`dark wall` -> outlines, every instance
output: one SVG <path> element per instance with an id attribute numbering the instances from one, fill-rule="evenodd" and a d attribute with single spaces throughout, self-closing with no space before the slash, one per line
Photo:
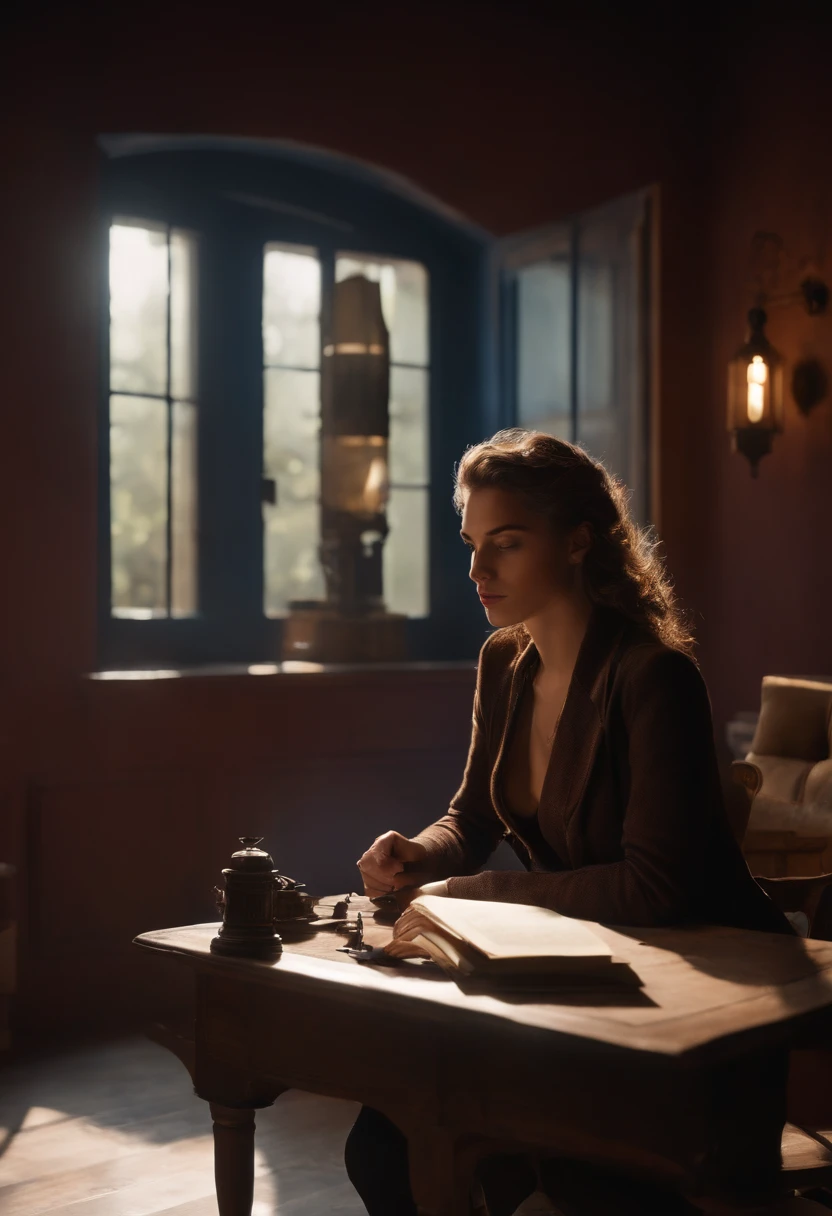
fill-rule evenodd
<path id="1" fill-rule="evenodd" d="M 725 44 L 714 81 L 719 91 L 713 131 L 715 156 L 711 240 L 708 257 L 711 340 L 708 383 L 699 424 L 706 438 L 697 496 L 690 516 L 700 519 L 708 572 L 701 594 L 703 663 L 710 680 L 718 724 L 739 710 L 757 708 L 763 674 L 832 674 L 832 397 L 828 396 L 805 418 L 787 388 L 785 430 L 760 466 L 759 480 L 751 480 L 745 458 L 731 455 L 725 428 L 726 363 L 745 337 L 745 319 L 759 262 L 749 258 L 755 232 L 778 234 L 783 244 L 774 291 L 791 292 L 810 268 L 832 280 L 832 164 L 828 150 L 832 123 L 832 76 L 829 71 L 830 26 L 819 23 L 778 23 L 738 34 Z M 800 305 L 769 308 L 768 337 L 786 359 L 785 380 L 788 387 L 797 360 L 816 357 L 832 375 L 832 312 L 812 318 Z"/>

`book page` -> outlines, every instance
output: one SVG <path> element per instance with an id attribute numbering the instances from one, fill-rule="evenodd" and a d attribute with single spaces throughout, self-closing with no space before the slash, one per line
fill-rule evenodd
<path id="1" fill-rule="evenodd" d="M 446 970 L 468 974 L 473 970 L 470 963 L 456 947 L 454 943 L 443 937 L 436 932 L 426 930 L 411 941 L 425 949 L 432 959 Z"/>
<path id="2" fill-rule="evenodd" d="M 592 931 L 588 924 L 536 906 L 425 895 L 413 899 L 410 909 L 419 911 L 440 928 L 469 943 L 490 959 L 541 958 L 549 957 L 611 959 L 612 952 L 605 942 Z"/>

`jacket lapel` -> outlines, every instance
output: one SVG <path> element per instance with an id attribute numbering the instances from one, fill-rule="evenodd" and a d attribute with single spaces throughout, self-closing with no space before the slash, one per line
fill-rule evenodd
<path id="1" fill-rule="evenodd" d="M 502 721 L 502 729 L 496 755 L 491 774 L 491 793 L 492 805 L 509 832 L 514 833 L 515 829 L 506 816 L 506 810 L 503 804 L 501 786 L 501 770 L 505 752 L 510 736 L 518 701 L 531 667 L 535 665 L 537 658 L 537 652 L 533 643 L 529 642 L 516 658 L 512 666 L 507 705 Z"/>
<path id="2" fill-rule="evenodd" d="M 596 607 L 593 612 L 578 656 L 556 734 L 540 799 L 539 818 L 541 828 L 545 833 L 547 819 L 554 816 L 559 821 L 561 832 L 566 831 L 582 800 L 604 730 L 609 675 L 612 657 L 626 627 L 626 621 L 616 613 Z"/>

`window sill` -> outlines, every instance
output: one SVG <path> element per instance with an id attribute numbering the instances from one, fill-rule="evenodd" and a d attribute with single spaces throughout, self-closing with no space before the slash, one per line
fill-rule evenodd
<path id="1" fill-rule="evenodd" d="M 204 680 L 276 681 L 283 686 L 288 682 L 319 680 L 326 682 L 384 682 L 403 679 L 409 682 L 452 682 L 469 678 L 476 670 L 476 661 L 407 661 L 388 663 L 322 664 L 291 660 L 279 663 L 241 664 L 207 664 L 179 667 L 172 665 L 162 668 L 108 669 L 87 673 L 84 678 L 89 681 L 119 684 L 157 682 L 177 679 Z"/>

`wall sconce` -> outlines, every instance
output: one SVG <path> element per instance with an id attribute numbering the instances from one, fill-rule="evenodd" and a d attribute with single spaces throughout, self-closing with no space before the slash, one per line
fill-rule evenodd
<path id="1" fill-rule="evenodd" d="M 728 372 L 728 429 L 732 436 L 732 450 L 743 454 L 749 460 L 752 476 L 756 478 L 760 459 L 771 451 L 774 434 L 782 432 L 784 416 L 783 385 L 783 360 L 764 334 L 767 317 L 764 309 L 754 308 L 748 313 L 749 337 L 730 361 Z"/>
<path id="2" fill-rule="evenodd" d="M 749 335 L 728 364 L 727 425 L 732 438 L 732 450 L 743 454 L 749 461 L 752 476 L 757 478 L 760 459 L 772 450 L 774 436 L 784 430 L 784 364 L 781 356 L 769 341 L 764 332 L 768 316 L 763 305 L 770 308 L 802 303 L 810 316 L 825 313 L 829 300 L 829 287 L 813 274 L 803 278 L 796 291 L 776 294 L 769 289 L 775 285 L 783 242 L 774 234 L 757 232 L 751 249 L 770 276 L 765 290 L 761 276 L 758 280 L 757 305 L 748 312 Z M 791 390 L 799 407 L 806 414 L 826 393 L 826 376 L 816 360 L 804 360 L 795 367 Z"/>

